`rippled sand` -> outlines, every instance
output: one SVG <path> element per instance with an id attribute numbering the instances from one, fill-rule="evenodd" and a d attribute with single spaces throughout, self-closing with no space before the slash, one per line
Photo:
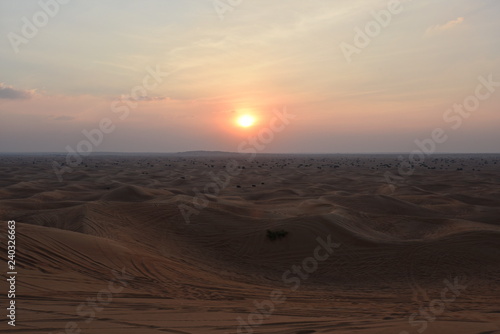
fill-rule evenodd
<path id="1" fill-rule="evenodd" d="M 64 162 L 64 156 L 23 156 L 5 155 L 0 157 L 0 219 L 2 223 L 1 258 L 6 261 L 6 221 L 17 221 L 17 333 L 77 332 L 79 328 L 84 333 L 358 333 L 500 333 L 500 155 L 435 155 L 416 167 L 413 175 L 401 178 L 396 185 L 387 184 L 385 176 L 388 171 L 398 176 L 397 156 L 369 155 L 292 156 L 264 155 L 255 158 L 237 155 L 193 153 L 172 155 L 100 155 L 89 157 L 58 181 L 51 161 Z M 12 331 L 3 320 L 0 333 Z M 285 231 L 273 241 L 267 235 Z"/>

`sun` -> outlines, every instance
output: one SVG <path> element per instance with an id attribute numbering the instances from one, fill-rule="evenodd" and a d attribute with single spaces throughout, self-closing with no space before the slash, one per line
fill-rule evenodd
<path id="1" fill-rule="evenodd" d="M 255 124 L 256 118 L 251 115 L 246 114 L 241 116 L 237 119 L 237 124 L 242 127 L 246 128 L 250 127 Z"/>

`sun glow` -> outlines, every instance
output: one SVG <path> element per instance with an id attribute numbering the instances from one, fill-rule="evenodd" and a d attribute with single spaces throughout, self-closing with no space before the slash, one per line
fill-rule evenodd
<path id="1" fill-rule="evenodd" d="M 242 127 L 246 128 L 250 127 L 255 124 L 256 119 L 252 116 L 247 114 L 240 116 L 237 120 L 237 124 Z"/>

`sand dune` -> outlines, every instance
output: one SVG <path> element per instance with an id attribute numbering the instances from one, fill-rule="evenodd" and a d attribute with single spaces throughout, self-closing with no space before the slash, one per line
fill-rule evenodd
<path id="1" fill-rule="evenodd" d="M 412 333 L 446 333 L 500 333 L 499 283 L 500 279 L 500 183 L 499 156 L 486 156 L 489 164 L 474 156 L 458 156 L 453 159 L 464 171 L 458 172 L 454 165 L 441 169 L 418 168 L 415 174 L 393 190 L 384 180 L 384 172 L 395 168 L 396 156 L 260 156 L 252 162 L 237 156 L 241 168 L 219 193 L 196 198 L 224 169 L 232 155 L 204 156 L 200 153 L 193 156 L 91 156 L 60 183 L 51 171 L 51 157 L 2 157 L 0 161 L 0 216 L 3 238 L 8 220 L 17 221 L 18 311 L 18 332 L 23 333 L 60 332 L 72 321 L 85 333 L 398 333 L 402 331 Z M 273 292 L 279 291 L 287 300 L 274 304 L 260 325 L 247 325 L 258 304 L 270 300 Z M 442 291 L 455 282 L 464 287 L 453 301 L 442 302 Z M 293 274 L 293 265 L 305 267 L 308 262 L 310 273 Z M 437 305 L 444 306 L 438 314 L 422 312 Z M 268 233 L 285 231 L 286 235 L 270 240 Z M 0 255 L 6 261 L 6 243 L 2 239 Z M 192 210 L 187 223 L 180 208 Z M 106 303 L 97 300 L 103 290 L 109 298 Z M 441 166 L 439 155 L 435 160 L 436 167 Z M 86 304 L 90 298 L 98 304 Z M 1 333 L 10 329 L 2 325 Z"/>

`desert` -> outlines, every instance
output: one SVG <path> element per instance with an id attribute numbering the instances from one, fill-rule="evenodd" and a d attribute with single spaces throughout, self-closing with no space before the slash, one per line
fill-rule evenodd
<path id="1" fill-rule="evenodd" d="M 88 158 L 59 181 L 51 167 L 54 160 L 63 163 L 64 155 L 2 155 L 0 162 L 1 183 L 0 216 L 2 223 L 1 257 L 7 263 L 7 221 L 15 221 L 16 245 L 16 327 L 1 332 L 38 333 L 270 333 L 500 333 L 499 297 L 500 213 L 500 155 L 435 155 L 397 185 L 388 184 L 383 175 L 397 165 L 396 155 L 258 155 L 254 157 L 231 153 L 190 152 L 178 154 L 98 154 Z M 231 161 L 239 172 L 224 180 L 222 173 Z"/>

